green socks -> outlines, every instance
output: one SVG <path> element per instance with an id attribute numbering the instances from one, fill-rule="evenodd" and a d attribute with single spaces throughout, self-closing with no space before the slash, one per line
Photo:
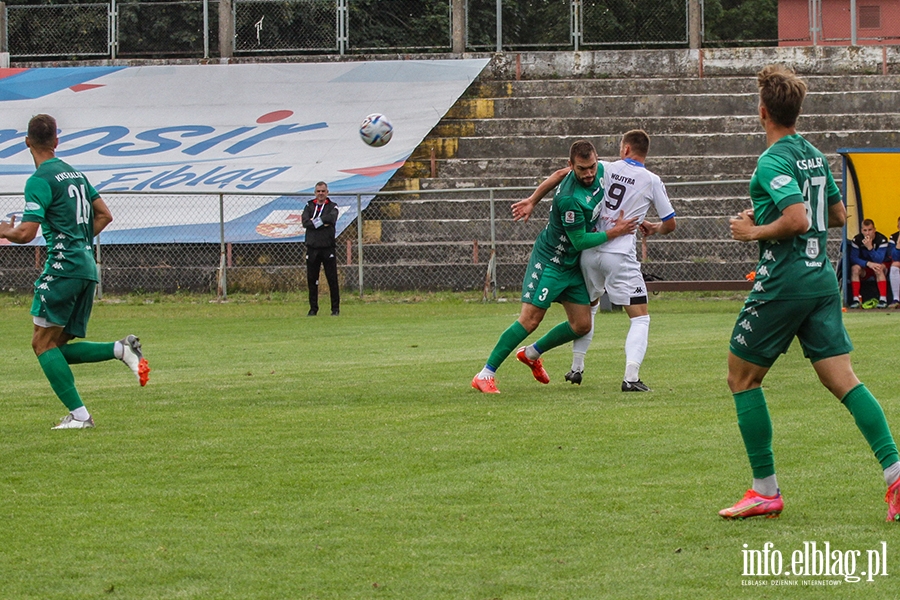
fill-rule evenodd
<path id="1" fill-rule="evenodd" d="M 738 424 L 750 462 L 754 479 L 764 479 L 775 474 L 774 459 L 772 448 L 772 425 L 766 404 L 764 395 L 761 386 L 733 394 L 737 412 Z"/>
<path id="2" fill-rule="evenodd" d="M 53 390 L 62 402 L 70 412 L 84 406 L 81 398 L 76 388 L 73 374 L 65 357 L 59 348 L 54 348 L 43 353 L 38 358 L 41 367 Z"/>
<path id="3" fill-rule="evenodd" d="M 882 409 L 878 402 L 864 384 L 860 383 L 848 392 L 841 401 L 854 417 L 857 426 L 870 446 L 883 469 L 888 467 L 898 461 L 898 450 L 888 426 Z"/>
<path id="4" fill-rule="evenodd" d="M 100 362 L 115 359 L 114 350 L 115 342 L 107 342 L 103 343 L 93 342 L 80 342 L 72 344 L 65 344 L 59 348 L 68 364 L 74 364 Z"/>
<path id="5" fill-rule="evenodd" d="M 516 321 L 503 332 L 488 359 L 486 365 L 490 369 L 495 371 L 510 354 L 526 339 L 529 334 L 519 322 Z"/>
<path id="6" fill-rule="evenodd" d="M 775 473 L 772 449 L 772 427 L 762 388 L 756 388 L 734 394 L 739 426 L 755 479 L 763 479 Z M 841 401 L 853 416 L 857 425 L 884 470 L 900 461 L 896 444 L 888 427 L 882 408 L 868 389 L 861 382 L 844 396 Z"/>
<path id="7" fill-rule="evenodd" d="M 565 344 L 581 337 L 574 333 L 568 321 L 564 321 L 553 328 L 546 334 L 537 341 L 534 345 L 537 350 L 542 353 L 561 345 Z"/>

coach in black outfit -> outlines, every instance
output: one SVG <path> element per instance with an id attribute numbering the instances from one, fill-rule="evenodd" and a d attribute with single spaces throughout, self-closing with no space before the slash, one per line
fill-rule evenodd
<path id="1" fill-rule="evenodd" d="M 315 198 L 309 201 L 302 214 L 302 224 L 306 230 L 305 239 L 307 254 L 307 272 L 310 309 L 307 316 L 315 316 L 318 311 L 318 290 L 320 267 L 324 265 L 325 276 L 330 290 L 332 316 L 339 315 L 340 300 L 336 256 L 335 225 L 339 215 L 337 205 L 328 198 L 328 188 L 326 182 L 318 182 L 315 187 Z"/>

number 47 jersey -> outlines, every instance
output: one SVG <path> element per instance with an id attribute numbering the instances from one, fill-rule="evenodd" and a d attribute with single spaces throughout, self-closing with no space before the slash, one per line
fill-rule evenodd
<path id="1" fill-rule="evenodd" d="M 43 162 L 27 181 L 25 187 L 25 208 L 22 221 L 40 223 L 47 247 L 47 259 L 43 275 L 98 281 L 96 264 L 92 250 L 93 228 L 93 211 L 92 202 L 100 196 L 83 174 L 56 157 Z"/>
<path id="2" fill-rule="evenodd" d="M 646 169 L 642 163 L 628 158 L 610 163 L 601 160 L 604 171 L 603 180 L 604 196 L 595 209 L 595 231 L 605 231 L 611 228 L 622 211 L 624 218 L 638 217 L 638 223 L 643 221 L 652 204 L 661 220 L 668 220 L 676 215 L 669 199 L 664 185 L 659 177 Z M 636 235 L 626 235 L 614 239 L 597 248 L 604 252 L 634 255 L 636 250 Z"/>

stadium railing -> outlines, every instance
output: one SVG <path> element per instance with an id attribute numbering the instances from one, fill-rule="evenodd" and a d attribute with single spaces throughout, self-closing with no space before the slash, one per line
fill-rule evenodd
<path id="1" fill-rule="evenodd" d="M 100 235 L 95 246 L 101 273 L 100 294 L 197 292 L 226 297 L 229 292 L 305 291 L 306 287 L 305 250 L 299 216 L 310 194 L 166 194 L 139 192 L 102 193 L 119 226 Z M 331 197 L 342 206 L 347 224 L 336 240 L 341 288 L 363 294 L 380 290 L 481 290 L 487 300 L 502 294 L 518 294 L 533 242 L 546 223 L 550 201 L 541 202 L 527 223 L 512 220 L 510 205 L 534 189 L 509 187 L 385 192 Z M 747 205 L 747 181 L 717 181 L 713 182 L 675 182 L 666 184 L 677 212 L 677 230 L 671 234 L 639 241 L 638 252 L 650 290 L 746 289 L 757 259 L 757 246 L 731 240 L 727 220 Z M 41 245 L 21 246 L 0 244 L 0 290 L 20 293 L 30 291 L 46 257 L 46 249 Z M 0 217 L 20 216 L 25 201 L 20 195 L 1 195 Z M 833 262 L 841 255 L 841 231 L 832 231 L 827 250 Z M 179 217 L 180 213 L 190 215 L 189 222 Z"/>

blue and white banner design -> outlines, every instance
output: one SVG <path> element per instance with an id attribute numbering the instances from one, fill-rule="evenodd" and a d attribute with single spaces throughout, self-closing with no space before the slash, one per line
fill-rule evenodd
<path id="1" fill-rule="evenodd" d="M 226 237 L 231 241 L 302 241 L 303 230 L 296 221 L 308 198 L 271 197 L 276 194 L 311 193 L 317 181 L 327 181 L 333 199 L 342 207 L 342 224 L 352 222 L 356 212 L 355 196 L 340 196 L 363 193 L 368 201 L 388 180 L 488 63 L 486 59 L 470 60 L 386 61 L 338 63 L 0 69 L 0 103 L 4 116 L 0 137 L 0 193 L 20 194 L 35 167 L 24 142 L 28 120 L 38 112 L 54 115 L 59 127 L 58 156 L 86 174 L 103 197 L 131 191 L 155 193 L 161 196 L 123 195 L 114 197 L 114 222 L 103 235 L 104 243 L 149 243 L 219 241 L 218 219 L 201 218 L 181 193 L 272 194 L 267 197 L 246 196 L 241 199 L 241 213 L 226 218 Z M 379 148 L 369 147 L 359 139 L 358 128 L 365 115 L 377 112 L 387 115 L 395 127 L 391 143 Z M 0 215 L 4 218 L 22 211 L 21 199 L 0 199 Z"/>

